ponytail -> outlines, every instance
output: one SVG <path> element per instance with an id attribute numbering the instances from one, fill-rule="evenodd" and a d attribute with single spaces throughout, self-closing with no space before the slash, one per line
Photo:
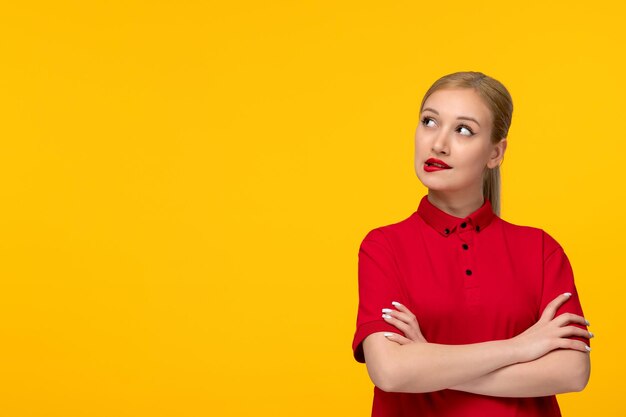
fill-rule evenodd
<path id="1" fill-rule="evenodd" d="M 483 195 L 485 199 L 490 201 L 492 208 L 493 212 L 498 216 L 500 216 L 500 211 L 501 203 L 500 199 L 501 185 L 501 181 L 500 168 L 496 167 L 491 169 L 487 168 L 483 178 Z"/>

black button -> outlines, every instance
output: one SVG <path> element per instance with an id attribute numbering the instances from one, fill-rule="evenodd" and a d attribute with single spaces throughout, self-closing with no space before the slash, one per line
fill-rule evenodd
<path id="1" fill-rule="evenodd" d="M 470 247 L 468 245 L 464 243 L 462 246 L 464 250 L 466 250 Z"/>
<path id="2" fill-rule="evenodd" d="M 444 231 L 445 234 L 449 234 L 450 232 L 450 231 L 447 227 Z"/>
<path id="3" fill-rule="evenodd" d="M 468 269 L 465 271 L 467 276 L 472 275 L 472 271 L 469 269 Z"/>
<path id="4" fill-rule="evenodd" d="M 480 227 L 480 226 L 476 225 L 475 229 L 477 233 L 478 231 L 479 233 Z"/>
<path id="5" fill-rule="evenodd" d="M 460 226 L 462 227 L 460 228 L 465 228 L 466 227 L 466 223 L 464 222 L 463 223 L 462 222 Z"/>

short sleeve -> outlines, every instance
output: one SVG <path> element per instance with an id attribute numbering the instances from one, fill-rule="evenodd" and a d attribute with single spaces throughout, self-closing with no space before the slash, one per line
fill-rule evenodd
<path id="1" fill-rule="evenodd" d="M 563 249 L 557 241 L 544 231 L 543 236 L 544 259 L 543 264 L 543 283 L 541 303 L 539 314 L 543 313 L 546 306 L 559 295 L 569 291 L 572 295 L 569 300 L 562 304 L 556 312 L 555 317 L 564 313 L 571 313 L 585 317 L 584 316 L 579 296 L 575 284 L 573 272 L 569 259 Z M 579 340 L 584 342 L 590 347 L 590 342 L 588 338 L 572 336 L 570 339 Z M 569 325 L 578 327 L 586 330 L 587 326 L 571 323 Z"/>
<path id="2" fill-rule="evenodd" d="M 379 229 L 374 229 L 368 233 L 361 243 L 358 254 L 358 277 L 359 299 L 356 328 L 352 345 L 354 357 L 358 362 L 365 363 L 362 341 L 369 335 L 378 332 L 394 332 L 404 335 L 399 329 L 385 321 L 382 317 L 382 308 L 392 308 L 392 301 L 405 302 L 401 296 L 399 281 L 399 273 L 392 249 L 383 231 Z"/>

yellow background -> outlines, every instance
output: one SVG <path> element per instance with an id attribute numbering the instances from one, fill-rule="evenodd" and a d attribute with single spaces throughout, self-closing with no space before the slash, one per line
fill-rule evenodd
<path id="1" fill-rule="evenodd" d="M 565 416 L 623 416 L 624 335 L 625 255 L 624 181 L 626 68 L 623 57 L 625 11 L 620 1 L 464 2 L 380 2 L 284 1 L 280 2 L 123 1 L 4 2 L 0 16 L 1 90 L 0 332 L 0 414 L 8 416 L 365 416 L 370 414 L 372 387 L 364 365 L 354 362 L 350 348 L 356 319 L 358 245 L 368 230 L 410 216 L 426 191 L 413 172 L 413 138 L 421 97 L 435 79 L 452 71 L 477 70 L 497 78 L 508 87 L 516 104 L 503 171 L 503 218 L 511 222 L 544 228 L 562 244 L 571 260 L 583 306 L 593 332 L 592 377 L 584 392 L 558 396 Z"/>

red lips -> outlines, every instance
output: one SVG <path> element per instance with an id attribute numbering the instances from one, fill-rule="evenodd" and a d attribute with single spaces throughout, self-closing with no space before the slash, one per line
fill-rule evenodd
<path id="1" fill-rule="evenodd" d="M 434 158 L 430 158 L 425 162 L 427 166 L 430 166 L 437 167 L 437 165 L 433 165 L 433 164 L 437 164 L 441 166 L 441 168 L 450 169 L 448 168 L 452 168 L 444 162 L 438 159 Z"/>

